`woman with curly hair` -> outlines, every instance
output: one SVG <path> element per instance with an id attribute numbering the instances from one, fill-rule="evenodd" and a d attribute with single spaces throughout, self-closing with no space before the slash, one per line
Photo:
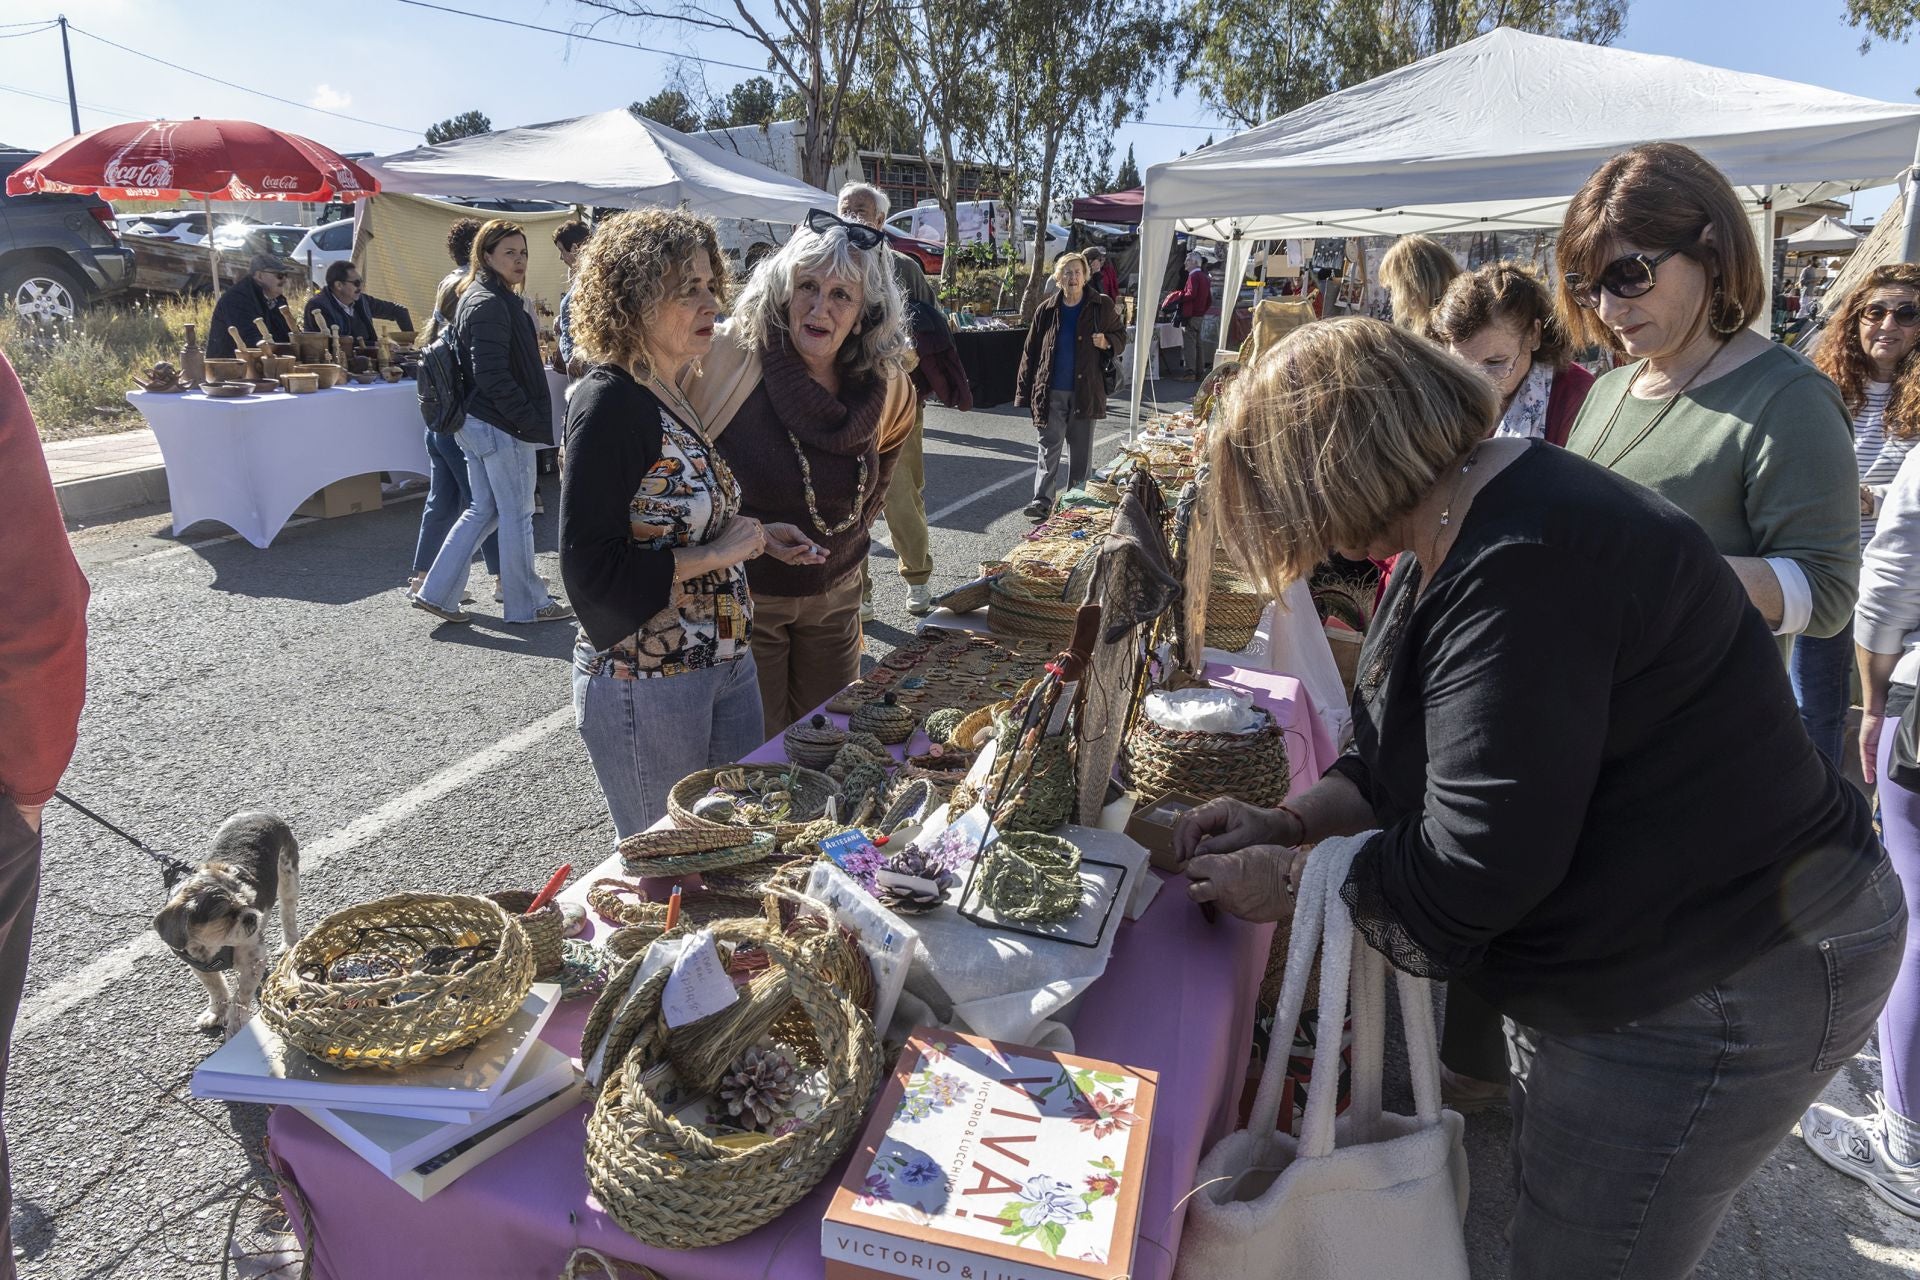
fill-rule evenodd
<path id="1" fill-rule="evenodd" d="M 815 210 L 787 244 L 761 261 L 727 323 L 715 331 L 712 354 L 689 393 L 740 482 L 744 512 L 756 518 L 798 527 L 806 540 L 826 553 L 819 561 L 759 560 L 747 572 L 757 609 L 753 640 L 767 737 L 796 721 L 858 676 L 861 647 L 861 567 L 870 549 L 869 529 L 881 512 L 897 453 L 912 429 L 916 405 L 906 366 L 909 349 L 904 304 L 883 235 L 876 229 Z"/>
<path id="2" fill-rule="evenodd" d="M 1842 302 L 1814 361 L 1832 379 L 1852 417 L 1854 451 L 1859 479 L 1859 537 L 1863 552 L 1873 537 L 1883 500 L 1920 431 L 1920 306 L 1920 265 L 1904 263 L 1875 268 Z M 1849 698 L 1849 671 L 1854 658 L 1854 637 L 1849 629 L 1829 638 L 1801 637 L 1795 646 L 1790 668 L 1803 722 L 1818 748 L 1830 759 L 1840 763 Z M 1868 689 L 1868 708 L 1879 706 Z M 1869 749 L 1863 738 L 1863 760 Z"/>
<path id="3" fill-rule="evenodd" d="M 743 516 L 735 474 L 716 452 L 682 386 L 712 346 L 716 311 L 727 302 L 728 282 L 712 224 L 683 211 L 647 210 L 619 214 L 603 223 L 582 254 L 571 309 L 572 341 L 590 365 L 568 403 L 560 526 L 561 571 L 579 620 L 573 679 L 576 720 L 621 840 L 645 830 L 665 812 L 669 789 L 689 773 L 738 760 L 762 741 L 762 716 L 753 653 L 754 610 L 743 566 L 765 552 L 793 565 L 819 563 L 814 547 L 797 529 Z"/>
<path id="4" fill-rule="evenodd" d="M 1426 319 L 1425 332 L 1493 382 L 1501 398 L 1501 416 L 1494 437 L 1539 438 L 1563 447 L 1578 411 L 1595 379 L 1573 361 L 1565 333 L 1555 316 L 1552 294 L 1533 272 L 1512 263 L 1496 262 L 1455 277 Z"/>

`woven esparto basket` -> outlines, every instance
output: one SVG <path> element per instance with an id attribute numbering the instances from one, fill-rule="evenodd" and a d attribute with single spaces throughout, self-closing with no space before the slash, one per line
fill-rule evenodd
<path id="1" fill-rule="evenodd" d="M 990 584 L 989 630 L 996 635 L 1037 640 L 1062 648 L 1072 640 L 1079 603 L 1062 598 L 1060 591 L 1038 587 L 1024 576 L 1009 573 Z"/>
<path id="2" fill-rule="evenodd" d="M 1076 794 L 1073 763 L 1069 748 L 1072 736 L 1063 733 L 1040 739 L 1030 769 L 1021 764 L 1019 784 L 1008 791 L 1003 783 L 1009 764 L 1020 764 L 1015 755 L 1020 724 L 1008 712 L 995 717 L 994 728 L 999 751 L 982 798 L 994 799 L 994 823 L 1003 831 L 1047 832 L 1070 819 Z"/>
<path id="3" fill-rule="evenodd" d="M 1211 581 L 1206 611 L 1204 643 L 1209 647 L 1236 654 L 1251 644 L 1267 602 L 1250 583 L 1233 571 L 1222 568 L 1215 570 Z"/>
<path id="4" fill-rule="evenodd" d="M 546 981 L 558 975 L 564 966 L 564 917 L 558 901 L 550 901 L 531 917 L 523 914 L 536 895 L 532 890 L 506 890 L 485 895 L 518 922 L 527 935 L 535 958 L 535 981 Z"/>
<path id="5" fill-rule="evenodd" d="M 787 840 L 808 822 L 825 814 L 827 801 L 838 793 L 838 786 L 826 774 L 801 766 L 771 765 L 735 765 L 727 767 L 758 775 L 770 774 L 779 779 L 791 778 L 796 811 L 790 821 L 753 829 L 769 831 L 778 842 Z M 723 770 L 709 769 L 691 774 L 673 787 L 669 795 L 669 814 L 677 827 L 691 830 L 718 829 L 741 831 L 751 829 L 744 826 L 719 823 L 693 815 L 692 806 L 713 787 L 716 774 Z"/>
<path id="6" fill-rule="evenodd" d="M 675 877 L 748 865 L 773 857 L 776 843 L 771 835 L 741 827 L 715 824 L 697 828 L 667 828 L 639 833 L 620 842 L 618 848 L 626 874 L 640 878 Z"/>
<path id="7" fill-rule="evenodd" d="M 650 977 L 622 1018 L 606 1018 L 607 1060 L 614 1063 L 588 1121 L 585 1155 L 590 1186 L 610 1218 L 638 1239 L 657 1247 L 685 1249 L 726 1243 L 767 1224 L 812 1190 L 858 1137 L 881 1070 L 878 1036 L 851 994 L 795 961 L 796 947 L 756 926 L 728 923 L 715 927 L 720 941 L 754 941 L 790 978 L 792 994 L 818 1042 L 827 1076 L 824 1106 L 806 1125 L 744 1150 L 722 1146 L 664 1111 L 637 1081 L 642 1072 L 665 1059 L 668 1031 L 660 1008 L 668 972 Z M 623 999 L 637 955 L 610 981 L 602 1002 Z M 583 1040 L 582 1052 L 590 1056 L 599 1043 Z"/>
<path id="8" fill-rule="evenodd" d="M 326 917 L 284 954 L 259 994 L 260 1014 L 283 1039 L 320 1060 L 337 1067 L 395 1069 L 412 1066 L 479 1040 L 508 1018 L 525 999 L 534 975 L 534 956 L 525 931 L 495 903 L 477 896 L 401 893 L 345 909 Z M 477 942 L 495 941 L 495 954 L 454 975 L 408 973 L 397 977 L 362 981 L 312 982 L 298 976 L 303 966 L 321 968 L 342 954 L 385 950 L 411 952 L 459 942 L 470 935 Z"/>
<path id="9" fill-rule="evenodd" d="M 933 603 L 935 607 L 946 609 L 957 614 L 965 614 L 987 606 L 990 602 L 990 586 L 996 575 L 984 575 L 962 584 L 934 598 Z"/>
<path id="10" fill-rule="evenodd" d="M 1183 793 L 1203 799 L 1226 795 L 1268 808 L 1284 802 L 1290 785 L 1290 765 L 1284 735 L 1265 708 L 1255 707 L 1263 727 L 1254 733 L 1232 734 L 1172 730 L 1159 725 L 1145 714 L 1140 715 L 1126 745 L 1134 790 L 1145 799 L 1173 793 Z"/>

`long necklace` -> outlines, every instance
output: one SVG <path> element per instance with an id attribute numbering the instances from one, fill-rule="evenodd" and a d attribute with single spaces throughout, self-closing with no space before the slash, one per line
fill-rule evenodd
<path id="1" fill-rule="evenodd" d="M 869 470 L 863 453 L 858 460 L 856 491 L 851 510 L 845 520 L 831 527 L 826 524 L 820 513 L 814 488 L 810 464 L 800 441 L 789 429 L 786 433 L 799 462 L 804 495 L 810 519 L 817 531 L 824 537 L 834 537 L 850 529 L 859 519 L 863 511 Z"/>
<path id="2" fill-rule="evenodd" d="M 1453 506 L 1458 499 L 1466 483 L 1466 477 L 1477 462 L 1480 446 L 1476 445 L 1470 452 L 1460 469 L 1461 478 L 1457 481 L 1453 492 L 1439 517 L 1439 524 L 1444 529 L 1450 526 Z"/>
<path id="3" fill-rule="evenodd" d="M 704 437 L 704 425 L 690 401 L 676 385 L 656 375 L 650 382 L 657 390 L 666 392 L 672 399 L 677 414 L 683 417 L 683 422 Z"/>
<path id="4" fill-rule="evenodd" d="M 1715 361 L 1724 347 L 1715 350 L 1661 406 L 1644 427 L 1607 463 L 1601 463 L 1609 470 L 1616 470 L 1621 461 L 1651 434 L 1667 413 L 1694 383 Z M 1643 360 L 1641 367 L 1630 377 L 1628 385 L 1606 420 L 1599 438 L 1587 458 L 1598 461 L 1598 455 L 1609 439 L 1624 406 L 1631 397 L 1631 387 L 1649 363 Z"/>

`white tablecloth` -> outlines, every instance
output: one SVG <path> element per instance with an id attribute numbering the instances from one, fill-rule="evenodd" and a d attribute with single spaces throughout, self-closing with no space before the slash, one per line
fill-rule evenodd
<path id="1" fill-rule="evenodd" d="M 427 475 L 429 466 L 413 383 L 348 385 L 303 395 L 274 393 L 227 400 L 209 398 L 198 392 L 156 394 L 134 391 L 126 396 L 152 427 L 164 458 L 176 534 L 205 519 L 227 524 L 257 547 L 266 548 L 302 503 L 328 485 L 353 476 L 382 471 Z"/>

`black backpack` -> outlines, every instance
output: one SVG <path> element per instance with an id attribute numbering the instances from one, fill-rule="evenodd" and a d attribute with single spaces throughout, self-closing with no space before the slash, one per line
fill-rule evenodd
<path id="1" fill-rule="evenodd" d="M 453 324 L 444 324 L 435 338 L 422 350 L 417 373 L 416 390 L 419 409 L 427 427 L 434 432 L 451 433 L 459 429 L 466 417 L 466 388 Z"/>

